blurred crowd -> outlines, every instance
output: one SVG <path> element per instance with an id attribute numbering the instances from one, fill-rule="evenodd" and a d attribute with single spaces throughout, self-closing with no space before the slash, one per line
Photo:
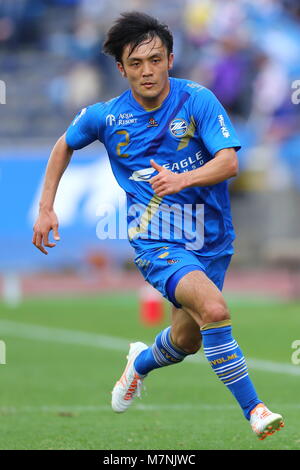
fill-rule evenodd
<path id="1" fill-rule="evenodd" d="M 106 33 L 113 21 L 122 11 L 139 10 L 157 17 L 168 24 L 174 35 L 175 64 L 171 74 L 175 76 L 192 79 L 210 88 L 225 106 L 233 120 L 243 144 L 241 155 L 241 170 L 247 172 L 251 176 L 243 184 L 250 189 L 271 188 L 300 188 L 300 105 L 292 103 L 293 83 L 300 78 L 300 0 L 163 0 L 127 0 L 126 5 L 120 0 L 0 0 L 0 79 L 7 81 L 8 97 L 5 113 L 9 113 L 10 103 L 16 103 L 11 107 L 13 115 L 7 118 L 1 132 L 16 138 L 33 137 L 54 137 L 62 133 L 74 114 L 82 107 L 98 101 L 104 101 L 120 94 L 128 85 L 117 72 L 113 60 L 100 52 Z M 263 178 L 251 178 L 252 174 L 261 174 Z"/>

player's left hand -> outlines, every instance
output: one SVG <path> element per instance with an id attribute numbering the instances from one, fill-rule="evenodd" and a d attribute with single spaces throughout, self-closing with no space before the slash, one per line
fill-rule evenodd
<path id="1" fill-rule="evenodd" d="M 158 174 L 150 179 L 149 182 L 151 184 L 152 188 L 157 196 L 161 197 L 177 193 L 185 187 L 184 183 L 185 177 L 184 173 L 180 173 L 178 174 L 171 171 L 158 164 L 153 160 L 149 160 L 153 168 L 158 171 Z"/>

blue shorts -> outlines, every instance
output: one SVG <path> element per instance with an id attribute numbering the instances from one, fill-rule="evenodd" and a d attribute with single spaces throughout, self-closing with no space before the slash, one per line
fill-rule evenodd
<path id="1" fill-rule="evenodd" d="M 212 257 L 207 257 L 195 254 L 194 251 L 186 250 L 183 246 L 172 244 L 168 245 L 163 245 L 158 248 L 147 250 L 137 254 L 134 261 L 137 266 L 146 280 L 166 298 L 178 308 L 182 306 L 176 301 L 175 294 L 175 289 L 180 279 L 189 272 L 196 270 L 200 270 L 204 272 L 211 281 L 221 290 L 222 290 L 226 272 L 230 263 L 233 252 L 232 244 L 219 255 Z"/>

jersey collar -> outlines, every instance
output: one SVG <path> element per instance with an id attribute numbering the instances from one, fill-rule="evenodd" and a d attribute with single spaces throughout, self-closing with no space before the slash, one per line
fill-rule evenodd
<path id="1" fill-rule="evenodd" d="M 164 100 L 158 107 L 151 109 L 147 109 L 140 105 L 141 104 L 137 102 L 132 93 L 131 88 L 129 91 L 129 100 L 132 106 L 139 110 L 140 111 L 152 113 L 160 109 L 165 106 L 168 101 L 170 100 L 173 90 L 173 81 L 172 77 L 169 77 L 170 88 L 169 92 L 167 96 Z"/>

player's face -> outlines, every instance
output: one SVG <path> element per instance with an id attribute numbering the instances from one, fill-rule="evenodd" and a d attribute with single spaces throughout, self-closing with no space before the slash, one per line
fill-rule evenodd
<path id="1" fill-rule="evenodd" d="M 122 62 L 117 64 L 122 75 L 128 79 L 133 95 L 138 102 L 146 108 L 159 106 L 169 93 L 169 71 L 172 67 L 173 63 L 173 54 L 168 55 L 167 49 L 159 37 L 154 37 L 150 42 L 146 41 L 137 46 L 129 56 L 131 46 L 127 45 L 124 49 L 122 57 Z"/>

